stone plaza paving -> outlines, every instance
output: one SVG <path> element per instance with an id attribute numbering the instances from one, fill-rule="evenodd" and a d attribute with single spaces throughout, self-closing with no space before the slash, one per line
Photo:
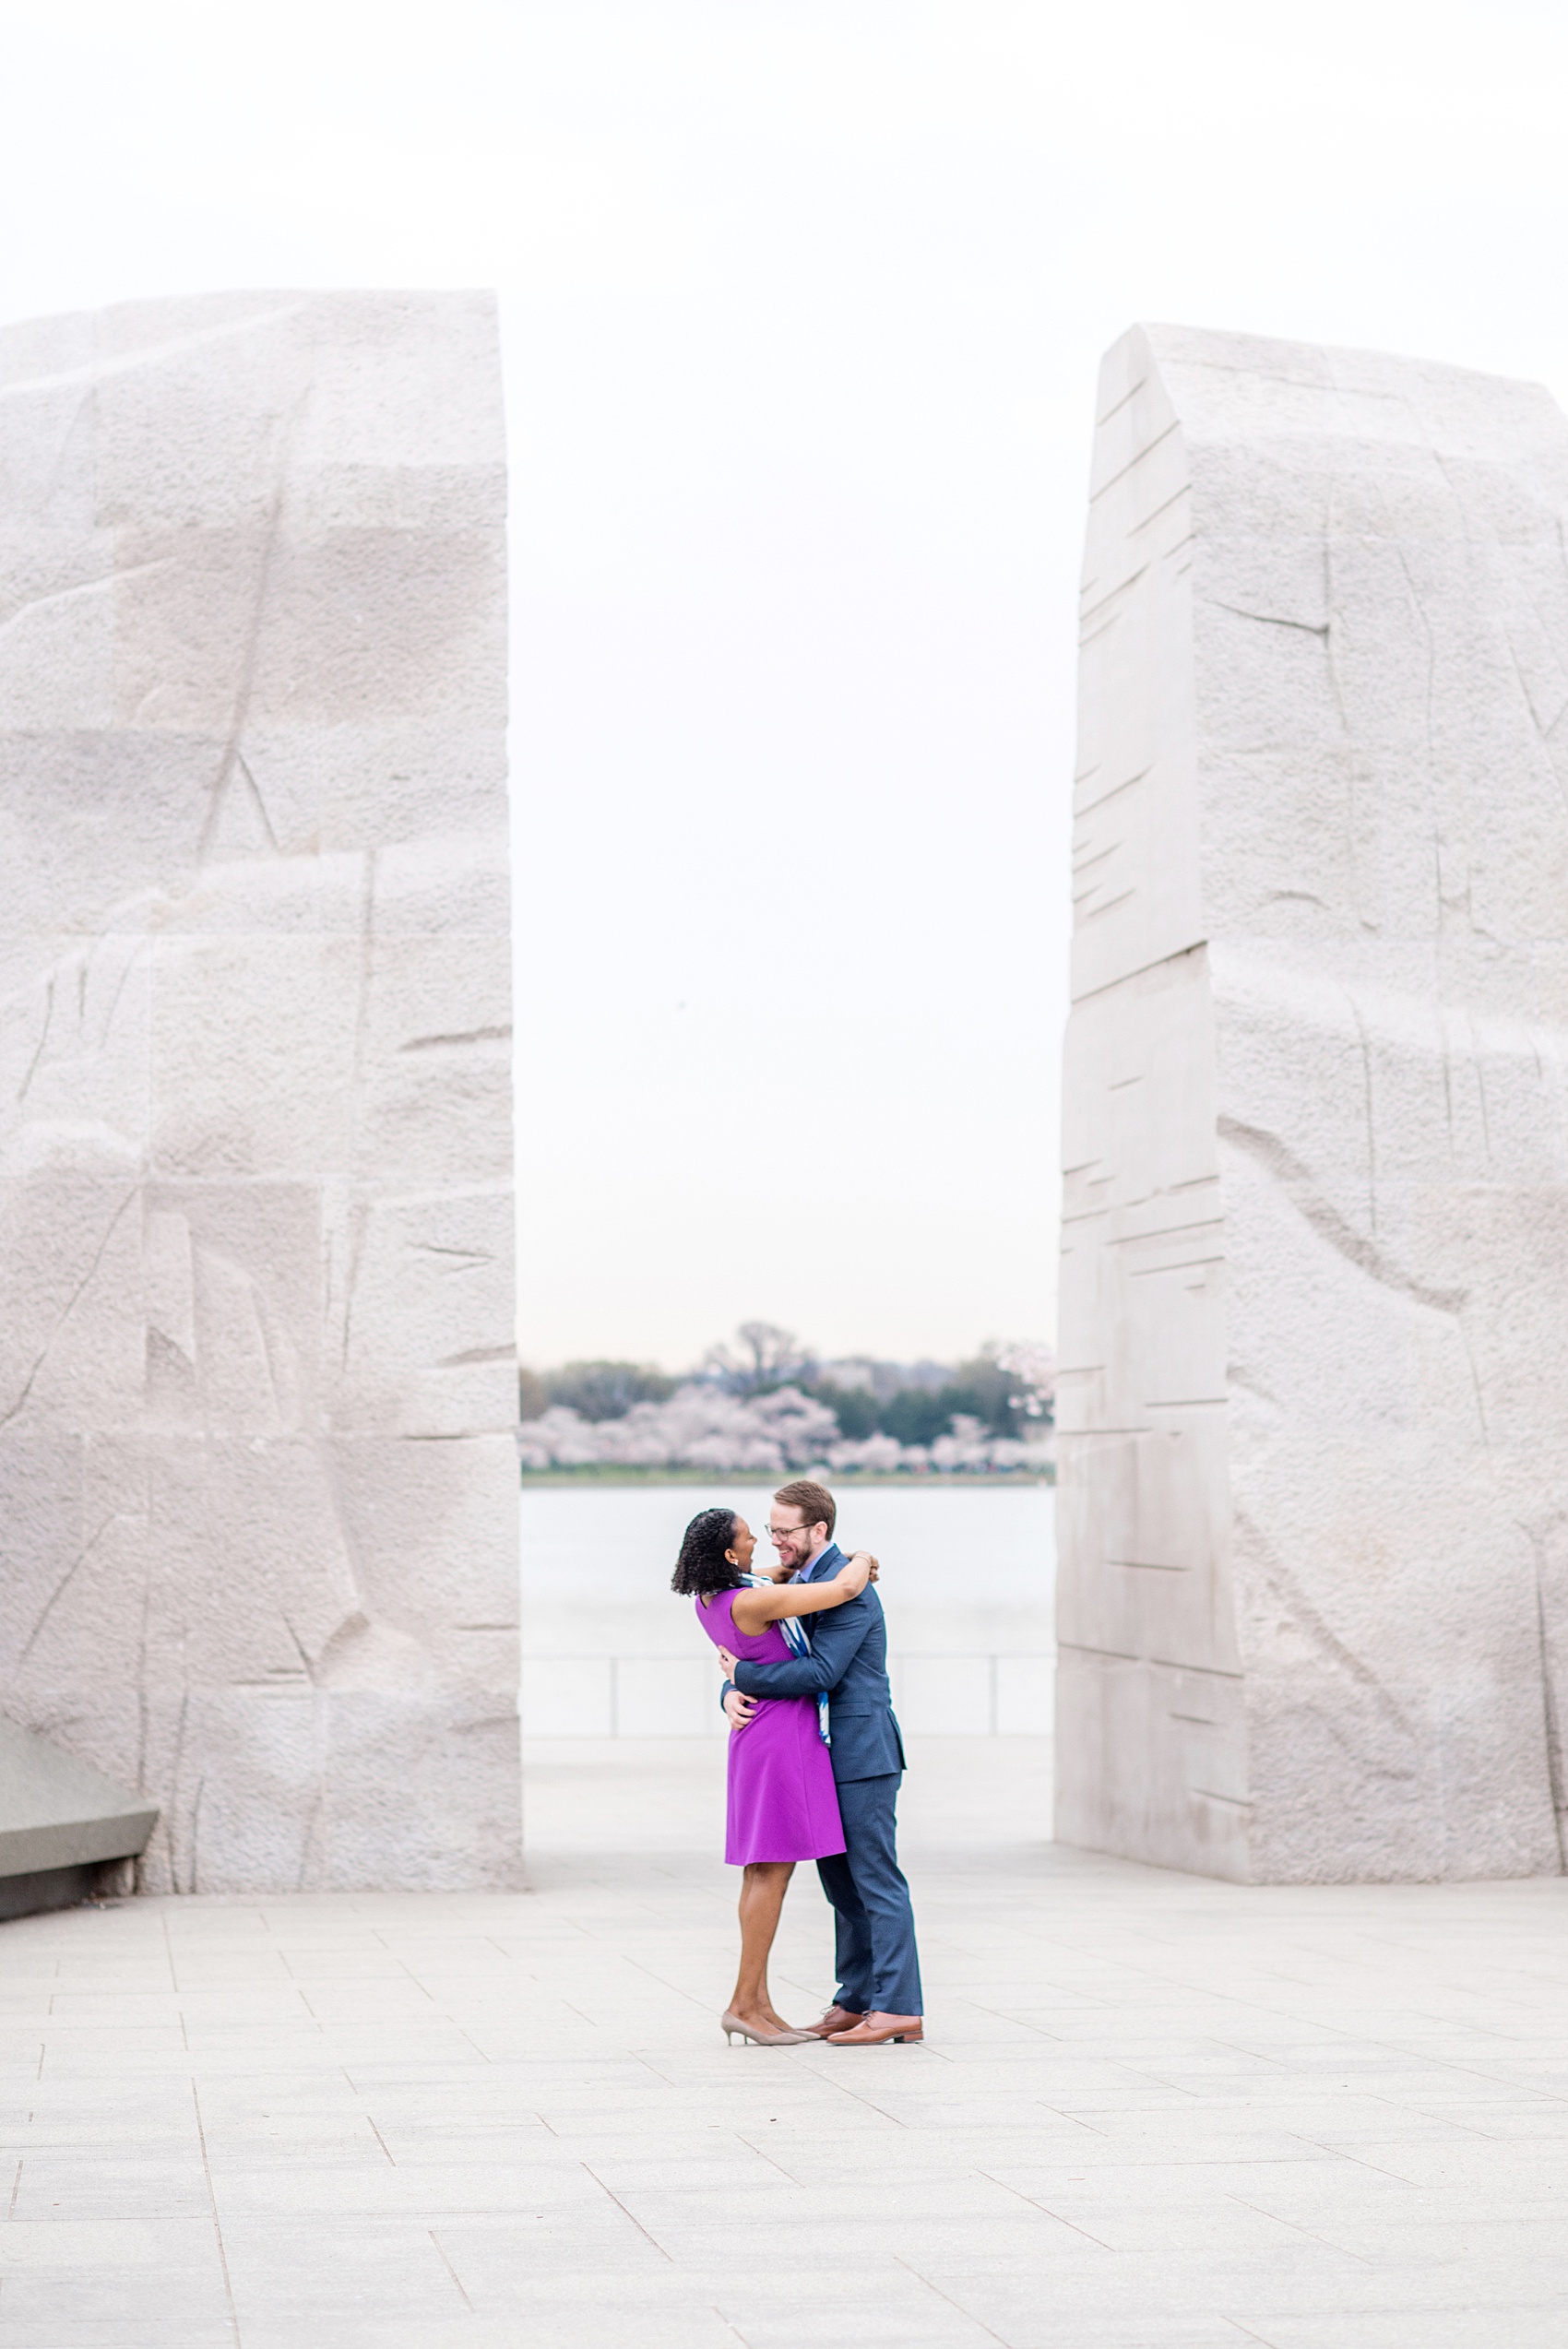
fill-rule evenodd
<path id="1" fill-rule="evenodd" d="M 1045 1793 L 1043 1741 L 932 1739 L 915 1748 L 905 1819 L 927 1977 L 928 2044 L 873 2050 L 727 2048 L 717 2023 L 732 1966 L 734 1878 L 715 1861 L 723 1750 L 699 1741 L 536 1746 L 529 1778 L 533 1890 L 512 1895 L 159 1898 L 0 1926 L 0 2050 L 4 2070 L 0 2349 L 1231 2349 L 1249 2341 L 1281 2349 L 1559 2349 L 1568 2333 L 1568 1882 L 1253 1890 L 1110 1861 L 1029 1840 Z M 789 1901 L 774 1987 L 783 2010 L 806 2019 L 827 1987 L 827 1913 L 807 1870 Z"/>

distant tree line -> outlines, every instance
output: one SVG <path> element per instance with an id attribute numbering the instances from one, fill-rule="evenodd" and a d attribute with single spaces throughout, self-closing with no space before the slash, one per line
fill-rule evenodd
<path id="1" fill-rule="evenodd" d="M 525 1421 L 540 1417 L 547 1408 L 558 1406 L 575 1410 L 582 1418 L 594 1422 L 623 1418 L 636 1403 L 667 1401 L 682 1382 L 650 1366 L 628 1361 L 592 1359 L 573 1362 L 539 1373 L 525 1368 L 519 1371 L 520 1416 Z"/>
<path id="2" fill-rule="evenodd" d="M 844 1439 L 854 1441 L 883 1433 L 906 1445 L 928 1445 L 946 1432 L 954 1418 L 962 1415 L 977 1420 L 992 1435 L 1014 1436 L 1027 1431 L 1020 1420 L 1028 1398 L 1023 1381 L 999 1364 L 995 1350 L 982 1352 L 955 1366 L 940 1388 L 922 1384 L 903 1385 L 883 1397 L 870 1387 L 844 1387 L 824 1378 L 803 1390 L 833 1411 Z"/>
<path id="3" fill-rule="evenodd" d="M 789 1333 L 764 1323 L 750 1323 L 738 1331 L 736 1346 L 711 1347 L 700 1367 L 681 1380 L 644 1363 L 600 1358 L 574 1361 L 540 1372 L 520 1371 L 520 1415 L 525 1421 L 537 1420 L 551 1409 L 566 1409 L 590 1424 L 623 1418 L 638 1405 L 661 1404 L 697 1385 L 737 1396 L 755 1399 L 789 1389 L 832 1411 L 841 1439 L 853 1443 L 884 1435 L 902 1446 L 927 1447 L 944 1436 L 959 1417 L 997 1438 L 1028 1438 L 1051 1422 L 1053 1392 L 1049 1356 L 1043 1347 L 991 1344 L 959 1364 L 887 1362 L 864 1358 L 824 1364 Z"/>

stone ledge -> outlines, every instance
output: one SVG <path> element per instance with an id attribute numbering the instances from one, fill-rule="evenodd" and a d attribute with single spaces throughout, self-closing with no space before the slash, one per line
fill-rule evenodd
<path id="1" fill-rule="evenodd" d="M 83 1878 L 82 1889 L 67 1897 L 85 1898 L 100 1864 L 137 1856 L 144 1850 L 159 1812 L 76 1756 L 0 1715 L 0 1916 L 27 1913 L 14 1904 L 21 1880 L 28 1880 L 45 1895 L 51 1891 L 44 1880 L 68 1875 Z M 65 1904 L 64 1898 L 41 1896 L 30 1905 L 47 1907 Z"/>

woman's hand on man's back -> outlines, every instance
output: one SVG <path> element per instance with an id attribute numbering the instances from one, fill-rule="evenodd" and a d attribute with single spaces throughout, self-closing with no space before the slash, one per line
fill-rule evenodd
<path id="1" fill-rule="evenodd" d="M 876 1580 L 878 1561 L 871 1553 L 858 1549 L 835 1579 L 852 1596 L 859 1596 L 870 1582 Z"/>

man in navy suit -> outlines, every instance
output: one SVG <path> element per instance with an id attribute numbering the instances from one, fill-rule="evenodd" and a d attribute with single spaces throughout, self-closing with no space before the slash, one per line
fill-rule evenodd
<path id="1" fill-rule="evenodd" d="M 823 1889 L 835 1910 L 838 1985 L 832 2006 L 811 2032 L 835 2045 L 871 2045 L 922 2038 L 922 2001 L 911 1904 L 896 1850 L 896 1805 L 905 1760 L 887 1679 L 885 1623 L 876 1589 L 870 1584 L 859 1597 L 810 1619 L 811 1655 L 768 1665 L 741 1660 L 721 1650 L 728 1679 L 722 1699 L 733 1730 L 742 1732 L 758 1699 L 827 1695 L 831 1755 L 847 1850 L 816 1862 Z M 833 1538 L 837 1504 L 823 1485 L 802 1478 L 778 1489 L 770 1514 L 770 1536 L 788 1578 L 807 1581 L 833 1576 L 846 1561 Z"/>

